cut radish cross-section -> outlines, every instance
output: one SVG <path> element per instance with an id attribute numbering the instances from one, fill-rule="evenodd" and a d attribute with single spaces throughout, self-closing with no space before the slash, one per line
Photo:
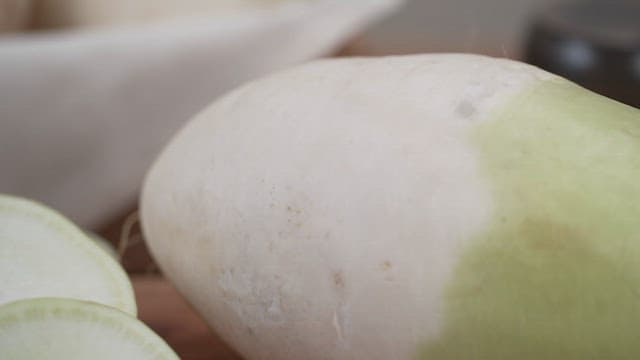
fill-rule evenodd
<path id="1" fill-rule="evenodd" d="M 164 341 L 136 318 L 114 308 L 95 303 L 71 299 L 49 298 L 23 300 L 0 306 L 0 347 L 3 359 L 19 360 L 52 359 L 133 360 L 155 359 L 153 360 L 178 359 L 178 357 Z"/>
<path id="2" fill-rule="evenodd" d="M 34 202 L 6 195 L 0 195 L 0 305 L 6 303 L 22 299 L 44 297 L 60 297 L 91 301 L 114 307 L 131 314 L 136 315 L 135 300 L 131 284 L 124 271 L 117 261 L 97 245 L 82 231 L 64 217 L 53 210 Z"/>

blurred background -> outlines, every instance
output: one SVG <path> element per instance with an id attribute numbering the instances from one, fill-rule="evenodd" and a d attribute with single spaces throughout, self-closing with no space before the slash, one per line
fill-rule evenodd
<path id="1" fill-rule="evenodd" d="M 400 11 L 368 29 L 359 40 L 353 43 L 351 49 L 354 54 L 379 55 L 403 53 L 442 52 L 468 52 L 515 59 L 528 62 L 570 79 L 588 88 L 633 106 L 640 108 L 640 0 L 483 0 L 479 1 L 459 0 L 414 0 L 409 2 Z"/>
<path id="2" fill-rule="evenodd" d="M 237 86 L 255 78 L 314 58 L 330 56 L 373 56 L 441 52 L 467 52 L 527 61 L 631 106 L 640 107 L 640 2 L 636 0 L 363 0 L 166 0 L 129 2 L 124 0 L 0 0 L 0 192 L 33 198 L 54 207 L 86 229 L 98 233 L 119 250 L 124 267 L 134 276 L 142 319 L 163 336 L 186 359 L 237 359 L 191 310 L 170 285 L 155 275 L 160 273 L 145 247 L 136 215 L 137 198 L 144 174 L 164 145 L 187 120 L 218 97 Z"/>
<path id="3" fill-rule="evenodd" d="M 564 4 L 573 4 L 576 0 L 438 0 L 411 0 L 395 14 L 381 21 L 367 30 L 355 47 L 356 51 L 374 54 L 437 52 L 471 52 L 503 57 L 522 58 L 529 29 L 538 14 L 552 7 Z"/>

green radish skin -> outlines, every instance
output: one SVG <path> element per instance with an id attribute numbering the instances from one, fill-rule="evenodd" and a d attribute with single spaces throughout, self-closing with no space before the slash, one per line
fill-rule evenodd
<path id="1" fill-rule="evenodd" d="M 471 133 L 471 140 L 480 151 L 484 175 L 490 178 L 496 205 L 492 222 L 483 233 L 473 240 L 462 255 L 446 292 L 446 314 L 443 334 L 428 344 L 422 359 L 444 360 L 463 359 L 563 359 L 637 359 L 640 355 L 640 188 L 640 116 L 638 110 L 612 101 L 569 83 L 548 82 L 538 85 L 499 109 Z"/>
<path id="2" fill-rule="evenodd" d="M 132 285 L 126 274 L 118 262 L 77 227 L 59 213 L 41 204 L 28 200 L 12 196 L 0 194 L 0 274 L 2 286 L 0 290 L 0 304 L 27 298 L 50 297 L 61 297 L 92 301 L 114 307 L 133 315 L 137 312 Z"/>
<path id="3" fill-rule="evenodd" d="M 190 122 L 161 154 L 146 178 L 141 201 L 142 223 L 150 248 L 166 275 L 229 343 L 248 359 L 532 359 L 639 359 L 640 307 L 640 222 L 640 112 L 531 66 L 507 60 L 455 53 L 398 57 L 317 61 L 249 84 L 220 99 Z"/>
<path id="4" fill-rule="evenodd" d="M 0 306 L 0 347 L 3 359 L 14 360 L 64 359 L 73 360 L 88 359 L 103 360 L 142 360 L 146 359 L 163 360 L 173 360 L 179 358 L 166 343 L 145 325 L 135 318 L 114 308 L 94 303 L 71 299 L 49 298 L 38 298 L 18 301 Z"/>

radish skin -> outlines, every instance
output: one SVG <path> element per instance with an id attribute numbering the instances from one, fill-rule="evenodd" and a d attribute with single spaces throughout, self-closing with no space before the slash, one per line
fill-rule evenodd
<path id="1" fill-rule="evenodd" d="M 529 65 L 508 60 L 461 54 L 435 54 L 384 58 L 319 60 L 251 83 L 218 100 L 192 120 L 169 144 L 147 175 L 141 199 L 141 220 L 150 248 L 164 272 L 220 334 L 248 359 L 410 359 L 447 360 L 640 358 L 640 308 L 636 291 L 640 286 L 640 184 L 640 112 Z"/>

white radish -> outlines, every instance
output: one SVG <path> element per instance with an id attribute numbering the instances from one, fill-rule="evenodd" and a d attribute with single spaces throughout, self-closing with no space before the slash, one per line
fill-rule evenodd
<path id="1" fill-rule="evenodd" d="M 92 240 L 104 251 L 110 256 L 117 260 L 119 259 L 119 255 L 114 246 L 107 240 L 101 236 L 91 231 L 85 231 L 85 234 Z"/>
<path id="2" fill-rule="evenodd" d="M 315 62 L 251 83 L 220 99 L 190 122 L 172 141 L 149 172 L 142 194 L 141 219 L 150 248 L 164 271 L 217 331 L 247 359 L 421 359 L 434 360 L 638 359 L 640 349 L 640 111 L 598 95 L 540 69 L 513 61 L 470 55 L 440 54 L 388 58 L 338 59 Z"/>
<path id="3" fill-rule="evenodd" d="M 49 297 L 73 298 L 95 302 L 114 307 L 131 314 L 136 314 L 136 305 L 131 283 L 121 266 L 111 255 L 101 248 L 82 231 L 60 214 L 55 211 L 35 202 L 7 195 L 0 195 L 0 304 L 28 298 Z"/>
<path id="4" fill-rule="evenodd" d="M 11 360 L 39 360 L 43 359 L 62 360 L 146 360 L 174 360 L 179 358 L 164 341 L 143 323 L 130 315 L 113 308 L 98 304 L 71 299 L 49 298 L 38 298 L 18 301 L 0 306 L 0 351 L 2 359 Z"/>

